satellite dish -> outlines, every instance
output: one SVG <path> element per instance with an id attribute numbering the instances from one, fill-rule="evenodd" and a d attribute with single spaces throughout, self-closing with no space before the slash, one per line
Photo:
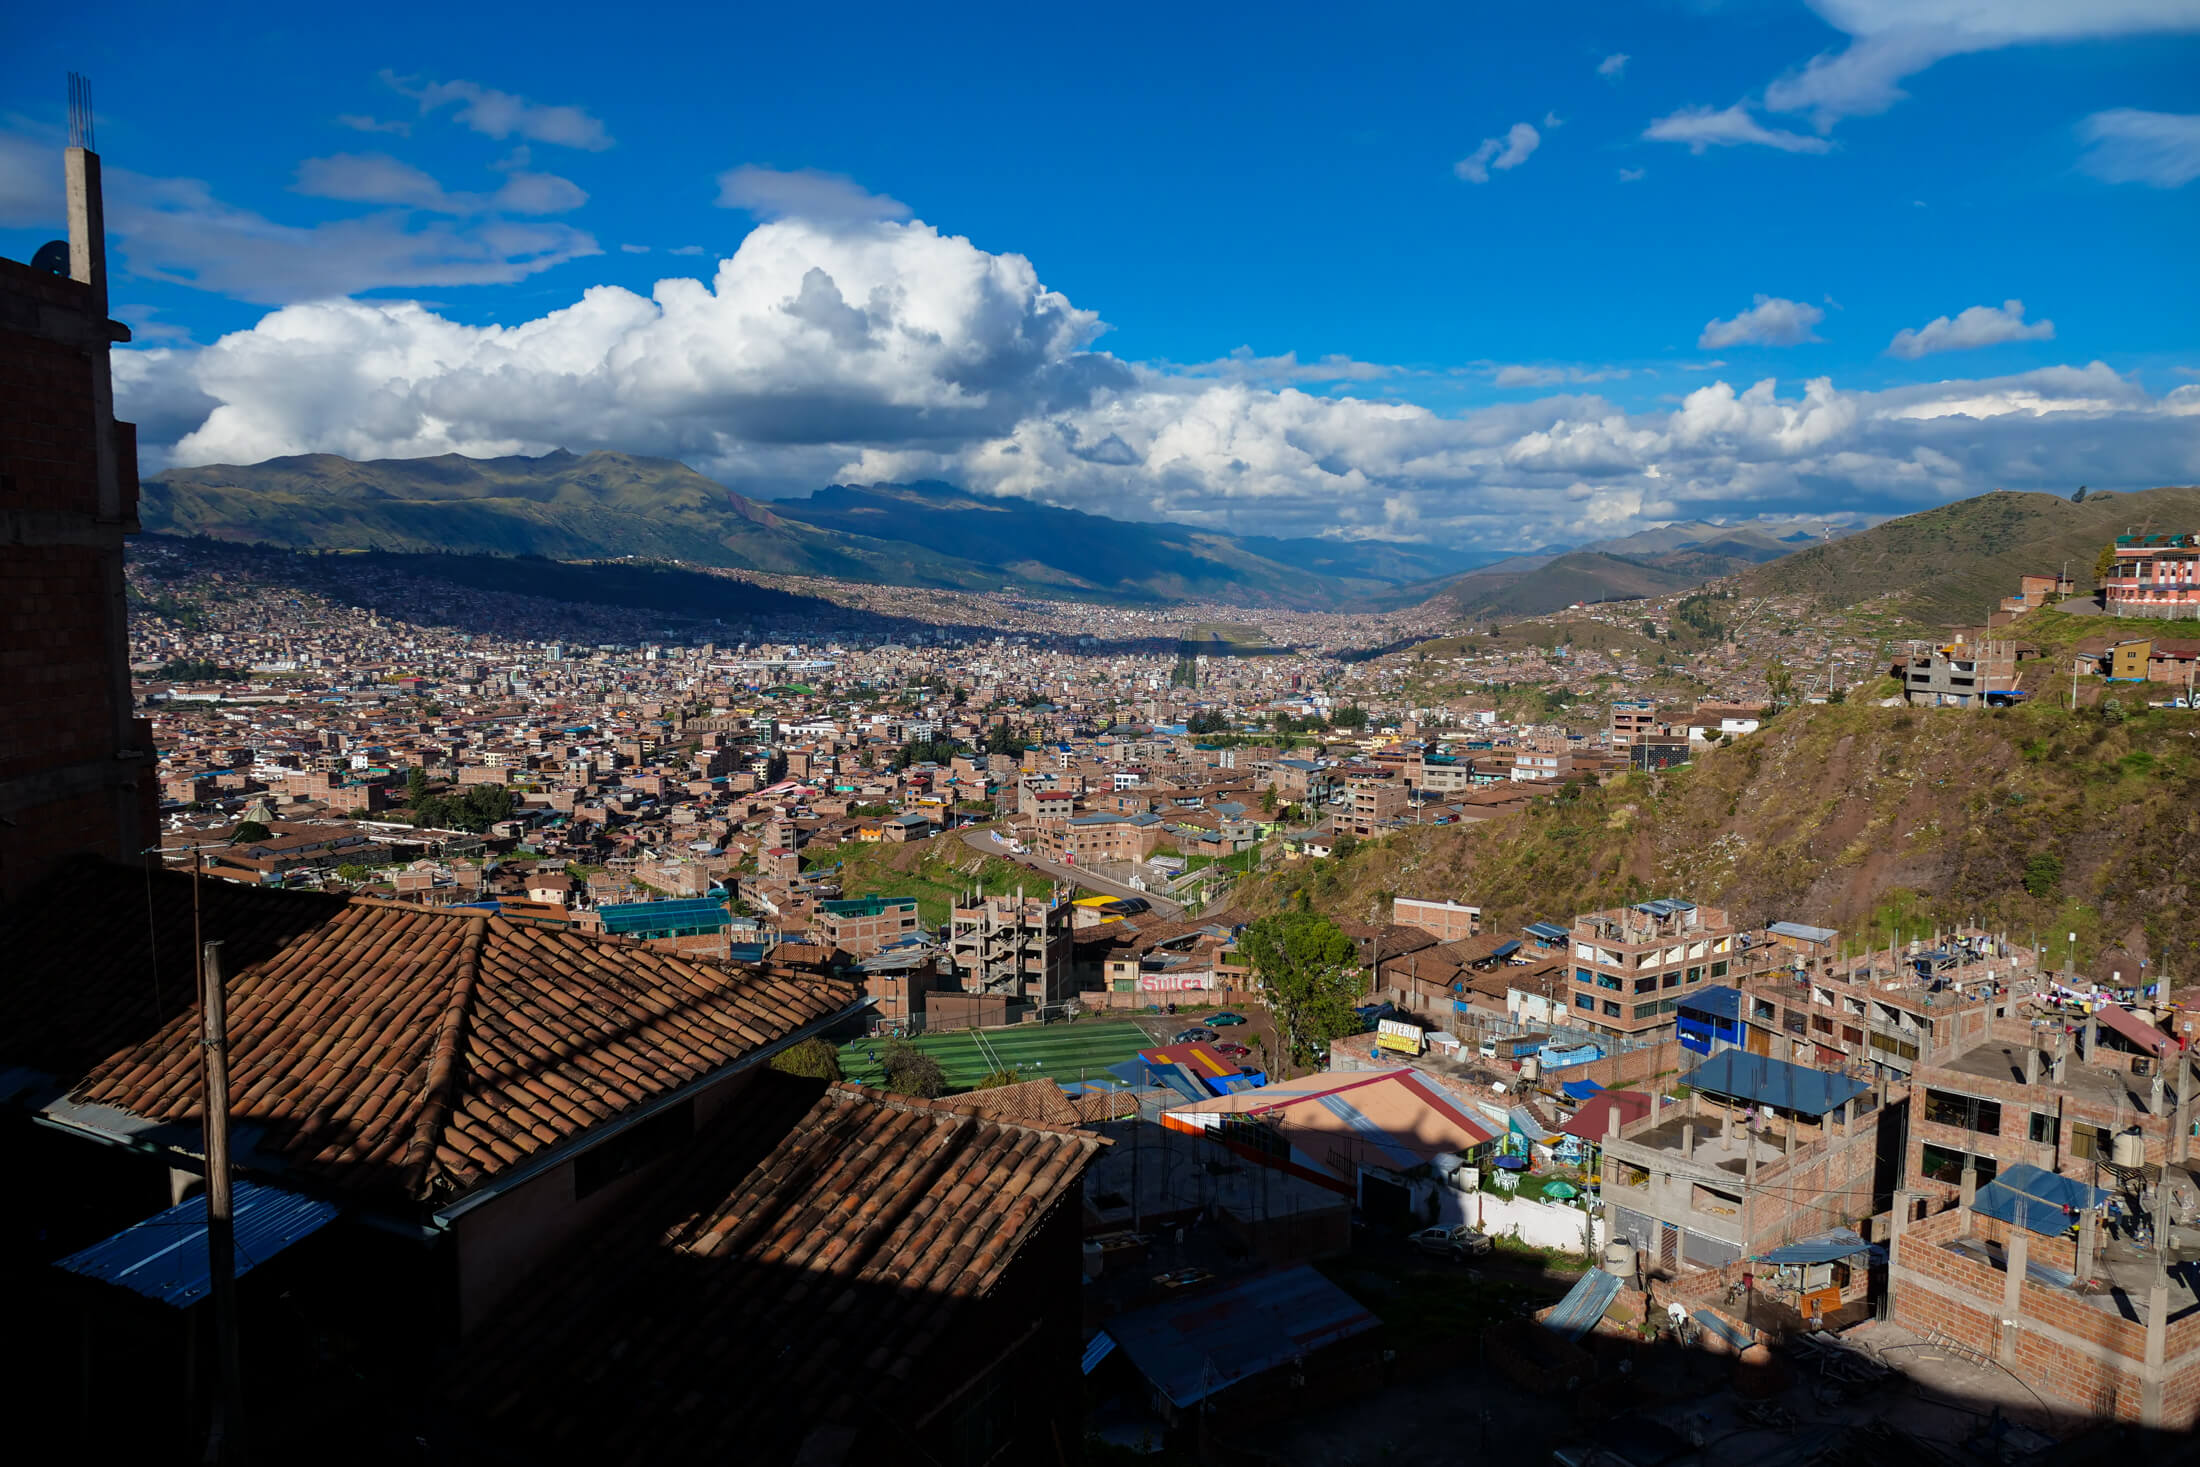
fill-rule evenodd
<path id="1" fill-rule="evenodd" d="M 63 240 L 52 240 L 40 246 L 33 256 L 31 263 L 33 268 L 66 277 L 70 274 L 70 253 L 68 243 Z"/>

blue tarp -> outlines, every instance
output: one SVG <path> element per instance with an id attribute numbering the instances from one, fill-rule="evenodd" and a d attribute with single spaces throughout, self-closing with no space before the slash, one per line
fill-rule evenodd
<path id="1" fill-rule="evenodd" d="M 1999 1172 L 1994 1180 L 1979 1190 L 1974 1199 L 1974 1210 L 2001 1221 L 2012 1223 L 2042 1236 L 2060 1236 L 2076 1222 L 2079 1211 L 2101 1206 L 2109 1200 L 2110 1192 L 2019 1162 Z"/>
<path id="2" fill-rule="evenodd" d="M 1737 1050 L 1722 1052 L 1684 1077 L 1684 1083 L 1696 1089 L 1800 1114 L 1823 1117 L 1849 1100 L 1868 1092 L 1869 1086 L 1856 1079 Z"/>
<path id="3" fill-rule="evenodd" d="M 1828 1232 L 1783 1245 L 1764 1256 L 1764 1261 L 1777 1265 L 1806 1265 L 1831 1262 L 1867 1252 L 1878 1251 L 1852 1231 L 1843 1229 Z"/>
<path id="4" fill-rule="evenodd" d="M 1622 1281 L 1618 1276 L 1596 1268 L 1584 1273 L 1565 1297 L 1543 1321 L 1544 1327 L 1558 1333 L 1569 1341 L 1577 1341 L 1596 1325 L 1622 1288 Z"/>
<path id="5" fill-rule="evenodd" d="M 1140 1372 L 1178 1408 L 1189 1407 L 1234 1384 L 1375 1328 L 1381 1321 L 1311 1266 L 1299 1265 L 1224 1286 L 1205 1285 L 1182 1300 L 1163 1303 L 1115 1318 L 1107 1331 Z"/>
<path id="6" fill-rule="evenodd" d="M 209 1294 L 211 1283 L 205 1197 L 187 1200 L 86 1249 L 57 1261 L 56 1266 L 83 1276 L 126 1287 L 155 1300 L 181 1309 Z M 335 1205 L 240 1178 L 233 1189 L 234 1271 L 238 1277 L 332 1221 L 340 1211 Z"/>
<path id="7" fill-rule="evenodd" d="M 1561 1087 L 1564 1094 L 1577 1101 L 1586 1100 L 1606 1087 L 1592 1080 L 1564 1082 Z"/>

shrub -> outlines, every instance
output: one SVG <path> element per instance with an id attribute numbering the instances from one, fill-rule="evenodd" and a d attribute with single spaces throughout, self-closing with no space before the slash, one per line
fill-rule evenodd
<path id="1" fill-rule="evenodd" d="M 2051 852 L 2035 853 L 2027 862 L 2023 882 L 2026 890 L 2035 897 L 2043 898 L 2053 895 L 2059 887 L 2063 876 L 2063 864 L 2060 857 Z"/>
<path id="2" fill-rule="evenodd" d="M 834 1082 L 842 1079 L 837 1050 L 823 1038 L 812 1037 L 801 1041 L 773 1056 L 769 1063 L 771 1069 L 791 1075 Z"/>

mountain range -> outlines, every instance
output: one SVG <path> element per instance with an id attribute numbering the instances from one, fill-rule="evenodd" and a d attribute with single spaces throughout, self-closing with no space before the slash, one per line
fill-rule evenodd
<path id="1" fill-rule="evenodd" d="M 557 560 L 646 559 L 888 584 L 980 590 L 1011 588 L 1041 595 L 1138 603 L 1209 600 L 1252 606 L 1319 608 L 1359 602 L 1466 570 L 1501 556 L 1419 544 L 1237 536 L 1177 524 L 1132 522 L 934 483 L 830 486 L 805 499 L 763 502 L 733 492 L 676 461 L 615 453 L 477 459 L 456 455 L 362 463 L 326 453 L 167 471 L 143 484 L 139 517 L 147 530 L 294 548 L 535 555 Z"/>

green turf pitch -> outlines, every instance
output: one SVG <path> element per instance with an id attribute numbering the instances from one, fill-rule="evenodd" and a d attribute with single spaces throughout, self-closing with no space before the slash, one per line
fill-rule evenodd
<path id="1" fill-rule="evenodd" d="M 1021 1026 L 980 1031 L 977 1038 L 968 1030 L 936 1032 L 907 1041 L 940 1063 L 951 1090 L 967 1090 L 996 1068 L 1018 1070 L 1028 1078 L 1051 1078 L 1064 1082 L 1099 1076 L 1109 1066 L 1134 1058 L 1141 1049 L 1154 1047 L 1157 1042 L 1135 1023 L 1113 1022 Z M 838 1055 L 844 1079 L 874 1085 L 884 1077 L 875 1055 L 883 1055 L 885 1040 L 860 1039 L 842 1046 Z"/>

